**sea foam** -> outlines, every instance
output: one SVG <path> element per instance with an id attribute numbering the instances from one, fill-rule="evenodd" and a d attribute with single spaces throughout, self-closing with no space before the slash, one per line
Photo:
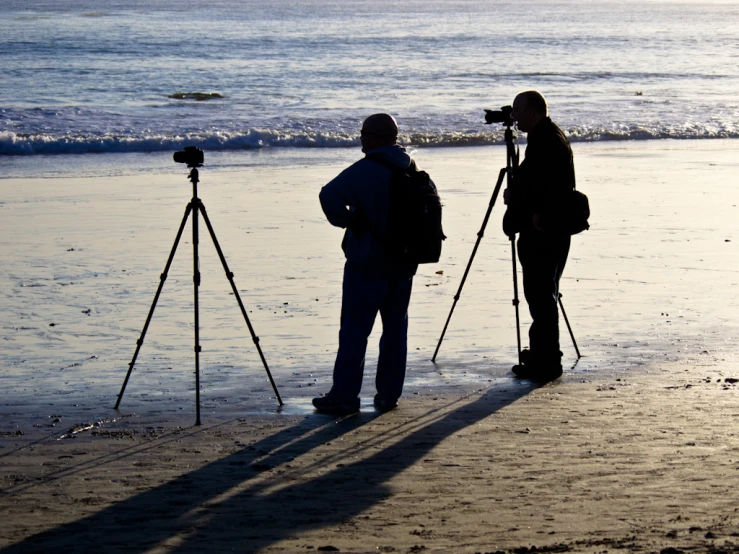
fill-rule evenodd
<path id="1" fill-rule="evenodd" d="M 248 129 L 241 132 L 206 132 L 170 135 L 104 134 L 39 134 L 27 135 L 10 132 L 0 132 L 0 155 L 71 154 L 129 152 L 154 152 L 180 149 L 190 144 L 209 150 L 246 150 L 273 147 L 306 148 L 341 148 L 359 145 L 359 135 L 338 131 L 305 131 L 258 129 Z M 623 141 L 628 140 L 739 138 L 739 129 L 705 125 L 693 125 L 650 127 L 636 126 L 586 127 L 564 128 L 572 142 Z M 486 128 L 481 131 L 444 132 L 412 131 L 400 134 L 399 140 L 402 144 L 422 147 L 473 146 L 503 144 L 502 128 Z M 521 135 L 521 142 L 525 144 L 525 135 Z"/>

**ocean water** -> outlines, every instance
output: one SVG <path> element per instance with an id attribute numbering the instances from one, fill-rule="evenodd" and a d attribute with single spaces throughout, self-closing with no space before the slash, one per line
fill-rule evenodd
<path id="1" fill-rule="evenodd" d="M 483 110 L 509 104 L 518 91 L 536 88 L 549 99 L 552 115 L 575 141 L 739 137 L 739 2 L 687 1 L 534 0 L 511 2 L 483 0 L 265 1 L 119 0 L 5 0 L 0 3 L 0 53 L 4 73 L 0 85 L 0 154 L 13 175 L 23 175 L 27 162 L 10 161 L 9 156 L 111 152 L 145 153 L 171 151 L 191 143 L 213 152 L 286 147 L 336 148 L 357 145 L 359 122 L 370 113 L 384 110 L 398 117 L 404 143 L 417 146 L 474 145 L 501 143 L 503 129 L 484 125 Z"/>

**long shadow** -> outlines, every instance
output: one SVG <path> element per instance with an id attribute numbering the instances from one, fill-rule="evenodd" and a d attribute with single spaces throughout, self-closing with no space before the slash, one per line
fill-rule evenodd
<path id="1" fill-rule="evenodd" d="M 423 457 L 446 438 L 487 417 L 531 392 L 536 386 L 527 382 L 510 382 L 489 389 L 476 400 L 463 399 L 455 402 L 456 406 L 436 408 L 418 419 L 391 426 L 382 435 L 370 434 L 365 442 L 343 450 L 333 459 L 321 458 L 316 461 L 326 472 L 307 482 L 300 475 L 317 466 L 291 468 L 291 461 L 372 421 L 376 415 L 363 413 L 337 421 L 317 415 L 250 446 L 164 484 L 120 502 L 92 515 L 27 538 L 0 551 L 4 554 L 62 551 L 144 552 L 168 540 L 167 550 L 185 552 L 228 551 L 254 552 L 278 541 L 305 531 L 334 526 L 367 510 L 391 496 L 387 482 Z M 357 456 L 365 448 L 380 448 L 370 457 Z M 352 462 L 353 455 L 362 458 Z"/>

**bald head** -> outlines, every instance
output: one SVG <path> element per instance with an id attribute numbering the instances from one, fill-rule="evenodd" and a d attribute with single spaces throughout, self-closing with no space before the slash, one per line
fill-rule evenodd
<path id="1" fill-rule="evenodd" d="M 514 100 L 513 105 L 512 117 L 517 123 L 518 129 L 524 132 L 528 132 L 542 119 L 548 116 L 548 110 L 547 103 L 542 94 L 537 91 L 532 90 L 519 93 Z"/>
<path id="2" fill-rule="evenodd" d="M 518 93 L 516 99 L 520 99 L 524 103 L 525 109 L 530 109 L 542 116 L 546 117 L 548 113 L 548 109 L 546 100 L 540 92 L 533 90 Z"/>

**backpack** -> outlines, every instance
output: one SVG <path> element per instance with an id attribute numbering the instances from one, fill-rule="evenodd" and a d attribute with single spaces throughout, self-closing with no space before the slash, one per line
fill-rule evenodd
<path id="1" fill-rule="evenodd" d="M 588 221 L 590 214 L 590 210 L 588 197 L 583 193 L 577 190 L 572 190 L 570 201 L 568 232 L 572 235 L 577 234 L 590 228 Z"/>
<path id="2" fill-rule="evenodd" d="M 446 238 L 442 229 L 442 208 L 439 196 L 427 172 L 418 170 L 413 160 L 407 169 L 399 168 L 382 157 L 375 155 L 369 155 L 364 158 L 381 164 L 392 171 L 388 204 L 387 230 L 382 240 L 389 257 L 395 262 L 418 264 L 439 262 L 442 242 Z"/>
<path id="3" fill-rule="evenodd" d="M 590 228 L 588 221 L 590 215 L 590 210 L 588 197 L 583 193 L 573 188 L 558 204 L 552 223 L 551 227 L 564 234 L 574 235 Z"/>

